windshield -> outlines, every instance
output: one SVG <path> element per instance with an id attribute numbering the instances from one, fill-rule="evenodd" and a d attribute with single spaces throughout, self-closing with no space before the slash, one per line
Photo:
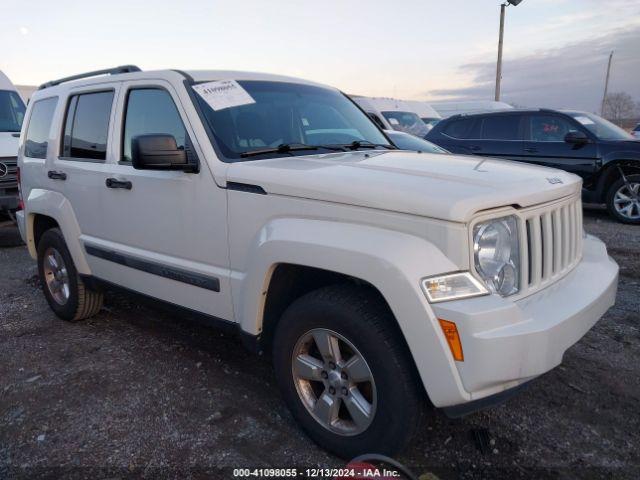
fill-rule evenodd
<path id="1" fill-rule="evenodd" d="M 427 126 L 418 116 L 418 115 L 412 112 L 394 111 L 387 111 L 382 113 L 393 128 L 395 130 L 403 131 L 420 137 L 423 137 L 428 134 L 429 130 Z"/>
<path id="2" fill-rule="evenodd" d="M 200 95 L 196 96 L 222 154 L 233 161 L 296 155 L 307 155 L 320 152 L 362 148 L 393 147 L 365 113 L 339 91 L 311 85 L 266 81 L 237 81 L 256 103 L 247 104 L 214 110 Z"/>
<path id="3" fill-rule="evenodd" d="M 23 102 L 19 95 L 15 91 L 0 90 L 0 132 L 20 132 L 25 113 L 25 107 Z"/>
<path id="4" fill-rule="evenodd" d="M 391 131 L 387 131 L 387 134 L 398 149 L 423 152 L 428 153 L 449 153 L 448 151 L 430 142 L 412 135 L 403 132 Z"/>
<path id="5" fill-rule="evenodd" d="M 585 127 L 598 138 L 604 140 L 633 140 L 634 137 L 621 128 L 599 116 L 594 114 L 579 112 L 566 112 Z"/>

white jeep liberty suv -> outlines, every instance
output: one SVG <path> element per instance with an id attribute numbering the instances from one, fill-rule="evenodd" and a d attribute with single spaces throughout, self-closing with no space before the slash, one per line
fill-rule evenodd
<path id="1" fill-rule="evenodd" d="M 271 354 L 280 390 L 293 415 L 316 442 L 343 457 L 366 452 L 392 453 L 404 447 L 421 424 L 424 399 L 455 417 L 503 400 L 527 381 L 559 365 L 566 350 L 580 339 L 615 301 L 618 270 L 601 241 L 582 232 L 581 179 L 561 171 L 498 160 L 397 150 L 362 110 L 338 90 L 304 80 L 263 74 L 221 71 L 143 71 L 127 66 L 70 77 L 45 84 L 31 98 L 21 134 L 19 156 L 23 209 L 17 213 L 21 234 L 38 266 L 46 299 L 57 316 L 72 322 L 99 312 L 105 286 L 117 286 L 194 311 L 216 324 L 233 326 L 248 347 Z"/>

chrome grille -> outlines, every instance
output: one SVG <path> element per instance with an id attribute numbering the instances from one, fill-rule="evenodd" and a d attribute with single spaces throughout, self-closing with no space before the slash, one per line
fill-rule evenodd
<path id="1" fill-rule="evenodd" d="M 8 171 L 6 175 L 0 177 L 0 188 L 4 189 L 9 188 L 17 188 L 17 180 L 16 176 L 17 166 L 17 157 L 1 157 L 0 162 L 6 166 Z M 0 168 L 0 175 L 4 172 L 4 168 Z"/>
<path id="2" fill-rule="evenodd" d="M 521 260 L 520 295 L 524 295 L 540 288 L 564 275 L 578 263 L 582 254 L 582 207 L 580 197 L 572 197 L 571 199 L 545 206 L 519 212 L 523 221 L 521 225 Z"/>

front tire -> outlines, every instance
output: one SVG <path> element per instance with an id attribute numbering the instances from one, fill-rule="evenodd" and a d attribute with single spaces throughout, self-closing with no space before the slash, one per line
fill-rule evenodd
<path id="1" fill-rule="evenodd" d="M 339 456 L 349 458 L 365 453 L 379 453 L 391 455 L 403 449 L 420 426 L 423 412 L 423 392 L 407 347 L 385 302 L 370 289 L 347 284 L 341 284 L 320 289 L 307 294 L 297 300 L 286 310 L 277 326 L 273 346 L 273 360 L 277 382 L 285 400 L 294 417 L 313 440 L 321 446 Z"/>
<path id="2" fill-rule="evenodd" d="M 606 206 L 611 216 L 622 223 L 635 224 L 640 224 L 640 175 L 626 175 L 627 182 L 622 178 L 617 179 L 608 189 L 606 197 Z"/>
<path id="3" fill-rule="evenodd" d="M 49 305 L 56 315 L 65 321 L 79 321 L 90 317 L 98 313 L 102 306 L 103 300 L 103 293 L 88 289 L 83 282 L 76 269 L 60 229 L 55 228 L 45 231 L 37 245 L 38 257 L 38 269 L 43 291 Z"/>

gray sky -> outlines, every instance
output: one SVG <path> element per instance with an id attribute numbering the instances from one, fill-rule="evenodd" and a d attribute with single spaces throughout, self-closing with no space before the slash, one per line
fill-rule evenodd
<path id="1" fill-rule="evenodd" d="M 237 69 L 294 75 L 333 85 L 349 93 L 417 99 L 473 98 L 492 99 L 495 70 L 499 0 L 325 0 L 318 2 L 299 0 L 193 0 L 182 2 L 170 0 L 113 0 L 98 2 L 71 0 L 3 0 L 0 67 L 16 84 L 38 84 L 50 79 L 103 67 L 133 63 L 144 69 L 173 68 Z M 578 108 L 595 111 L 601 99 L 608 53 L 615 49 L 611 91 L 626 91 L 640 101 L 640 0 L 525 0 L 517 7 L 507 7 L 503 84 L 503 99 L 523 105 Z"/>

